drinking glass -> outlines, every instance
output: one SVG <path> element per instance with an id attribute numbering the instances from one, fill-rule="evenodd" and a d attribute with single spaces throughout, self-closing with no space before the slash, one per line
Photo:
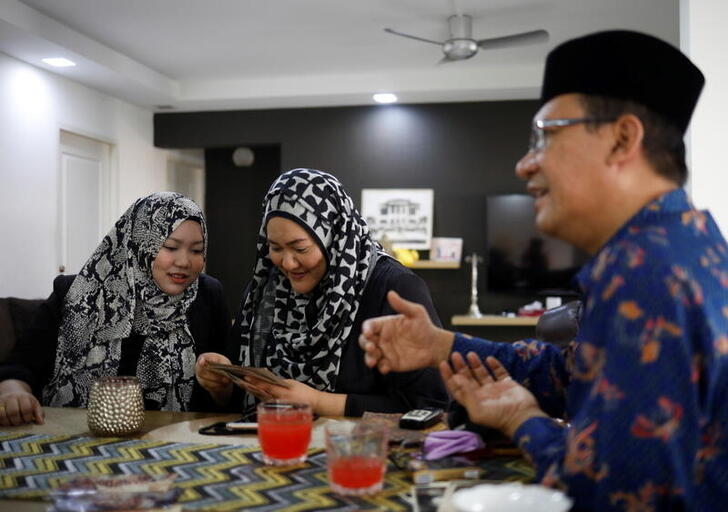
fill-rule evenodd
<path id="1" fill-rule="evenodd" d="M 327 457 L 327 465 L 330 484 L 333 491 L 342 495 L 364 495 L 376 493 L 382 489 L 384 476 L 386 468 L 389 428 L 385 423 L 362 421 L 357 422 L 343 421 L 328 424 L 325 428 L 325 434 Z"/>
<path id="2" fill-rule="evenodd" d="M 311 439 L 313 416 L 311 407 L 307 404 L 282 401 L 278 400 L 271 400 L 260 403 L 257 408 L 258 437 L 265 464 L 277 465 L 292 465 L 306 461 L 307 451 Z"/>
<path id="3" fill-rule="evenodd" d="M 121 377 L 104 377 L 95 381 L 91 386 L 88 403 L 87 418 L 88 427 L 93 434 L 101 436 L 123 436 L 137 433 L 141 430 L 144 420 L 144 403 L 140 383 L 136 377 L 119 376 Z"/>

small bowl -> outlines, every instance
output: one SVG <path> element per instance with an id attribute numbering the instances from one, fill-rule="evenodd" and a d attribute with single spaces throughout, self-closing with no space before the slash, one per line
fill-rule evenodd
<path id="1" fill-rule="evenodd" d="M 455 492 L 453 496 L 453 505 L 458 512 L 567 512 L 574 502 L 562 492 L 539 485 L 526 485 L 515 483 L 507 483 L 505 484 L 483 484 Z"/>

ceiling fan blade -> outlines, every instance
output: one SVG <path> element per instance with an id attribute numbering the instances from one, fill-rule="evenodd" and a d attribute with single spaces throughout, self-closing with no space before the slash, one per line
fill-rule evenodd
<path id="1" fill-rule="evenodd" d="M 546 30 L 540 29 L 531 31 L 499 37 L 483 39 L 477 41 L 478 46 L 484 49 L 498 49 L 506 47 L 511 47 L 546 42 L 549 38 L 549 34 Z"/>
<path id="2" fill-rule="evenodd" d="M 445 43 L 419 37 L 399 32 L 389 28 L 384 28 L 384 31 L 392 34 L 412 39 L 424 42 L 441 45 Z"/>

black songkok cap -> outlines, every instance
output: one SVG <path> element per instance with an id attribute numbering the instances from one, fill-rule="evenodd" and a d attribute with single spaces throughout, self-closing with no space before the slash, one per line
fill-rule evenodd
<path id="1" fill-rule="evenodd" d="M 542 105 L 554 97 L 565 93 L 578 93 L 604 96 L 633 101 L 647 107 L 661 115 L 676 126 L 684 134 L 705 81 L 703 74 L 686 56 L 673 46 L 652 36 L 637 32 L 620 30 L 600 32 L 567 41 L 553 49 L 547 57 L 541 96 Z"/>

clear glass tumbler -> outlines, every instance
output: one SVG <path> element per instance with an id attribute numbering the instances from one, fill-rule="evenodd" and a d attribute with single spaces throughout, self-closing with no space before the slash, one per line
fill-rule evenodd
<path id="1" fill-rule="evenodd" d="M 313 416 L 311 407 L 307 404 L 289 402 L 277 400 L 271 400 L 260 403 L 257 408 L 258 437 L 261 447 L 264 463 L 275 465 L 289 465 L 296 464 L 306 461 L 307 451 L 311 439 Z"/>
<path id="2" fill-rule="evenodd" d="M 141 431 L 144 421 L 144 404 L 141 386 L 137 377 L 123 377 L 106 377 L 99 379 L 92 384 L 89 395 L 87 415 L 88 427 L 93 434 L 101 436 L 122 436 L 135 434 Z"/>
<path id="3" fill-rule="evenodd" d="M 386 424 L 379 422 L 357 421 L 343 421 L 329 423 L 325 428 L 328 473 L 331 488 L 335 492 L 342 495 L 367 495 L 381 491 L 386 470 L 389 428 Z"/>

